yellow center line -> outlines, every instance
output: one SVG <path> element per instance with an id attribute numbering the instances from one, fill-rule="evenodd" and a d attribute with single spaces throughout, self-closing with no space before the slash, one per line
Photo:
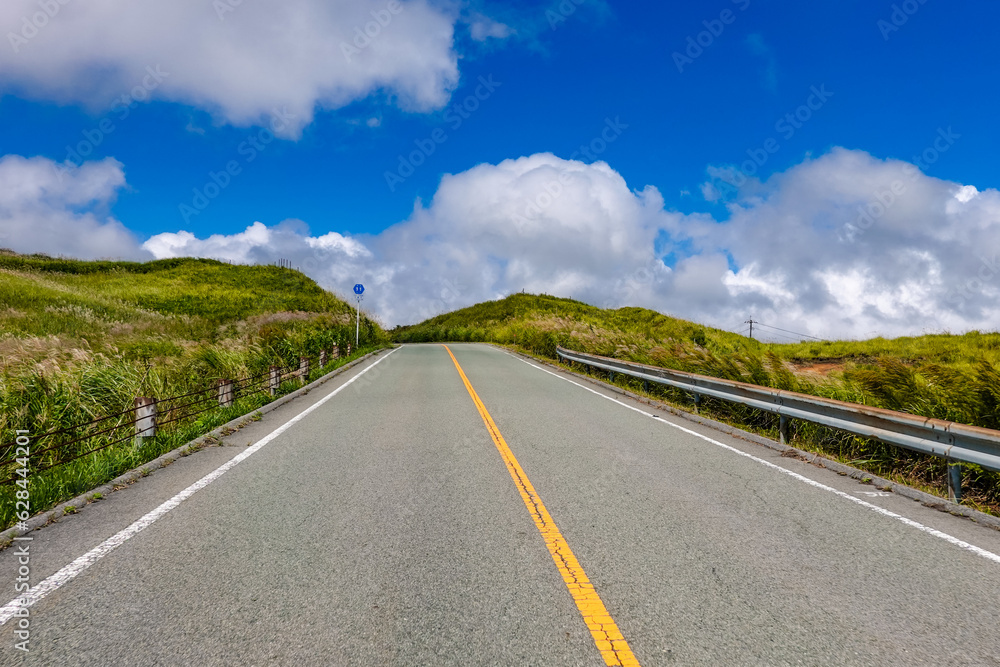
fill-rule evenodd
<path id="1" fill-rule="evenodd" d="M 442 345 L 448 352 L 484 422 L 526 506 L 543 538 L 560 573 L 603 657 L 607 666 L 639 667 L 639 663 L 591 583 L 507 444 L 485 406 L 475 391 L 459 363 L 448 346 Z"/>

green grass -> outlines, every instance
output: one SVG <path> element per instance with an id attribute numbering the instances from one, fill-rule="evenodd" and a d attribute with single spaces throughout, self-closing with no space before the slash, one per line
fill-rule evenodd
<path id="1" fill-rule="evenodd" d="M 973 332 L 962 335 L 941 334 L 891 339 L 878 338 L 864 341 L 818 341 L 794 344 L 765 344 L 731 333 L 639 308 L 602 309 L 573 300 L 544 295 L 514 294 L 504 299 L 481 303 L 390 332 L 396 342 L 482 341 L 512 346 L 543 358 L 554 359 L 556 346 L 721 378 L 799 392 L 1000 430 L 1000 334 Z M 810 424 L 796 422 L 794 445 L 826 455 L 884 477 L 944 493 L 946 469 L 942 460 Z M 701 411 L 729 423 L 776 438 L 777 417 L 739 405 L 708 400 Z M 1000 514 L 1000 474 L 965 465 L 963 488 L 967 504 Z M 680 391 L 655 387 L 654 397 L 690 409 L 690 399 Z M 641 392 L 641 385 L 619 377 L 618 383 Z"/>
<path id="2" fill-rule="evenodd" d="M 313 356 L 338 344 L 342 352 L 354 338 L 354 308 L 297 271 L 269 266 L 235 266 L 211 260 L 181 259 L 144 263 L 92 262 L 19 255 L 0 250 L 0 445 L 13 441 L 16 429 L 26 429 L 34 436 L 130 409 L 137 396 L 171 397 L 206 388 L 221 378 L 239 378 L 266 372 L 270 365 L 297 366 L 299 356 Z M 31 456 L 33 469 L 59 463 L 52 471 L 31 476 L 31 494 L 33 514 L 106 481 L 211 428 L 234 411 L 220 409 L 180 422 L 138 449 L 127 442 L 63 465 L 63 459 L 92 448 L 101 441 L 86 442 L 84 450 L 62 449 Z M 388 337 L 376 321 L 362 314 L 360 348 L 368 351 L 388 344 Z M 0 489 L 0 526 L 10 526 L 12 504 L 7 501 L 8 486 Z M 258 397 L 237 402 L 241 410 L 256 410 Z M 84 434 L 86 429 L 71 429 L 62 439 Z M 46 444 L 33 442 L 36 451 Z M 0 470 L 5 480 L 11 470 Z"/>
<path id="3" fill-rule="evenodd" d="M 106 448 L 30 477 L 30 499 L 32 515 L 45 511 L 66 500 L 78 496 L 199 437 L 236 418 L 253 413 L 265 405 L 299 388 L 302 384 L 298 379 L 283 381 L 274 399 L 268 393 L 258 393 L 238 398 L 231 407 L 220 407 L 162 429 L 152 438 L 145 438 L 139 446 L 130 440 L 121 445 Z M 15 499 L 18 487 L 14 485 L 0 486 L 0 530 L 12 526 L 17 522 Z M 308 381 L 313 381 L 381 346 L 352 350 L 352 354 L 331 362 L 323 370 L 312 366 Z M 99 439 L 86 444 L 89 449 L 98 446 L 104 441 Z M 46 461 L 36 461 L 36 465 Z"/>

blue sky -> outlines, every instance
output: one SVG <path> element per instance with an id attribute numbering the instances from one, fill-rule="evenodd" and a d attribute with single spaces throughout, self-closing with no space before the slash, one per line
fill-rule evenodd
<path id="1" fill-rule="evenodd" d="M 690 3 L 518 2 L 335 2 L 241 3 L 183 0 L 143 12 L 119 0 L 59 5 L 33 34 L 29 24 L 46 3 L 14 0 L 0 9 L 0 27 L 7 36 L 0 48 L 0 180 L 10 193 L 55 164 L 65 183 L 94 191 L 72 196 L 42 184 L 13 198 L 0 213 L 7 247 L 55 254 L 137 257 L 196 254 L 250 262 L 289 257 L 326 286 L 345 295 L 356 280 L 374 288 L 368 306 L 388 324 L 403 323 L 524 288 L 582 298 L 598 305 L 644 305 L 730 329 L 747 315 L 813 335 L 866 336 L 991 327 L 994 289 L 991 280 L 968 270 L 992 244 L 1000 142 L 996 128 L 996 45 L 988 32 L 1000 17 L 997 6 L 957 2 L 772 2 L 741 0 Z M 844 230 L 904 173 L 908 163 L 920 171 L 882 216 L 863 236 Z M 556 202 L 522 216 L 556 175 L 531 185 L 531 174 L 570 174 Z M 595 208 L 608 212 L 604 220 L 579 222 Z M 958 191 L 968 210 L 947 208 Z M 367 23 L 373 38 L 354 42 Z M 774 258 L 780 250 L 804 261 Z M 126 112 L 120 96 L 137 103 Z"/>

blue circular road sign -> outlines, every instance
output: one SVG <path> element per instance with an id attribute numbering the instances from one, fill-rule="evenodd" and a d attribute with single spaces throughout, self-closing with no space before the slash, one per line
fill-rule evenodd
<path id="1" fill-rule="evenodd" d="M 363 294 L 364 290 L 364 286 L 361 284 L 356 284 L 354 287 L 354 292 L 358 295 L 359 295 Z"/>

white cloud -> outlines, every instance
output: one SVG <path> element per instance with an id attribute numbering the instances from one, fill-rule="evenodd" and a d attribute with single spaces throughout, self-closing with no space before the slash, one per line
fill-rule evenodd
<path id="1" fill-rule="evenodd" d="M 482 42 L 490 38 L 504 39 L 510 36 L 514 33 L 513 29 L 507 25 L 480 14 L 475 14 L 470 21 L 470 35 L 473 40 Z"/>
<path id="2" fill-rule="evenodd" d="M 110 159 L 68 171 L 60 182 L 58 168 L 51 161 L 10 156 L 0 161 L 0 230 L 19 229 L 20 250 L 85 255 L 209 256 L 236 262 L 268 263 L 285 258 L 322 284 L 345 296 L 356 282 L 366 283 L 366 306 L 390 327 L 522 290 L 574 297 L 601 306 L 641 305 L 710 325 L 735 328 L 750 316 L 770 325 L 821 337 L 891 336 L 943 330 L 996 329 L 1000 318 L 1000 192 L 931 178 L 905 162 L 878 159 L 861 151 L 836 149 L 763 181 L 749 181 L 729 205 L 730 217 L 722 222 L 704 214 L 685 215 L 667 210 L 656 187 L 634 190 L 606 163 L 585 164 L 544 153 L 476 167 L 444 178 L 431 202 L 417 205 L 409 218 L 375 235 L 311 234 L 303 221 L 289 220 L 270 228 L 257 221 L 241 233 L 200 239 L 188 232 L 156 235 L 139 248 L 117 221 L 101 213 L 124 183 L 121 165 Z M 670 268 L 660 258 L 669 254 L 676 260 Z"/>
<path id="3" fill-rule="evenodd" d="M 910 164 L 894 160 L 879 160 L 862 151 L 836 149 L 819 158 L 808 160 L 762 183 L 750 183 L 752 190 L 730 204 L 731 218 L 724 225 L 700 223 L 687 231 L 699 252 L 728 252 L 738 270 L 725 280 L 742 305 L 742 312 L 778 326 L 822 337 L 839 336 L 897 335 L 943 330 L 996 329 L 1000 310 L 1000 267 L 991 269 L 1000 250 L 1000 194 L 994 189 L 984 191 L 926 176 Z M 691 303 L 691 313 L 723 323 L 726 311 L 715 313 Z"/>
<path id="4" fill-rule="evenodd" d="M 654 188 L 632 193 L 620 175 L 604 163 L 586 164 L 541 154 L 491 165 L 484 164 L 459 174 L 445 176 L 433 200 L 425 207 L 418 204 L 410 218 L 373 237 L 345 237 L 335 233 L 314 239 L 306 234 L 286 236 L 287 245 L 281 244 L 258 222 L 240 234 L 199 240 L 185 234 L 158 235 L 144 245 L 157 256 L 188 254 L 218 257 L 238 261 L 271 261 L 284 256 L 325 285 L 345 295 L 356 282 L 366 283 L 367 306 L 388 324 L 409 323 L 449 310 L 521 290 L 559 294 L 610 304 L 647 296 L 650 287 L 670 276 L 669 269 L 653 259 L 652 247 L 664 217 L 662 198 Z"/>
<path id="5" fill-rule="evenodd" d="M 955 199 L 964 204 L 970 201 L 978 195 L 978 190 L 973 186 L 967 185 L 959 188 L 955 195 Z"/>
<path id="6" fill-rule="evenodd" d="M 144 249 L 159 258 L 194 256 L 210 258 L 239 263 L 271 263 L 279 258 L 292 260 L 293 264 L 311 254 L 346 261 L 353 261 L 371 256 L 370 252 L 357 240 L 332 232 L 320 237 L 310 237 L 307 226 L 302 221 L 291 219 L 270 228 L 259 222 L 255 222 L 240 233 L 229 235 L 215 234 L 201 240 L 190 232 L 160 233 L 142 244 Z M 313 275 L 321 266 L 311 262 L 301 267 Z"/>
<path id="7" fill-rule="evenodd" d="M 369 243 L 389 274 L 377 302 L 390 322 L 411 322 L 453 308 L 521 290 L 571 296 L 594 302 L 604 302 L 633 288 L 626 278 L 651 262 L 653 243 L 665 217 L 661 195 L 652 188 L 633 194 L 622 177 L 604 163 L 587 164 L 564 160 L 547 153 L 479 166 L 462 173 L 445 177 L 428 207 L 418 206 L 408 220 L 385 231 Z M 657 281 L 669 272 L 660 263 L 643 280 Z M 442 290 L 451 296 L 441 299 Z"/>
<path id="8" fill-rule="evenodd" d="M 479 166 L 444 179 L 429 206 L 418 205 L 410 218 L 371 238 L 337 238 L 327 255 L 317 256 L 318 240 L 301 238 L 298 264 L 314 256 L 315 278 L 345 294 L 357 280 L 368 284 L 368 306 L 389 324 L 413 322 L 438 313 L 521 290 L 575 297 L 602 306 L 641 305 L 709 324 L 733 329 L 750 316 L 774 326 L 823 337 L 856 337 L 995 327 L 1000 315 L 1000 265 L 993 268 L 1000 246 L 1000 193 L 933 179 L 904 162 L 876 159 L 864 152 L 837 149 L 762 182 L 748 179 L 727 221 L 666 211 L 655 187 L 633 192 L 618 173 L 602 162 L 587 164 L 543 154 Z M 247 238 L 241 256 L 248 261 L 266 250 Z M 671 270 L 659 258 L 672 250 L 679 258 Z M 204 246 L 193 242 L 180 251 L 204 252 Z"/>
<path id="9" fill-rule="evenodd" d="M 101 110 L 142 84 L 148 67 L 159 68 L 165 74 L 148 95 L 156 99 L 190 104 L 210 111 L 218 120 L 239 125 L 257 123 L 286 107 L 296 120 L 284 133 L 293 137 L 312 120 L 315 107 L 336 108 L 381 91 L 405 109 L 423 111 L 443 107 L 458 82 L 458 57 L 452 45 L 456 15 L 426 0 L 286 0 L 279 2 L 180 0 L 153 3 L 124 0 L 92 0 L 50 4 L 58 9 L 47 19 L 36 0 L 6 0 L 0 4 L 0 27 L 7 43 L 0 51 L 0 85 L 37 98 L 82 104 Z"/>
<path id="10" fill-rule="evenodd" d="M 139 249 L 134 235 L 107 212 L 119 189 L 125 185 L 123 166 L 113 158 L 87 163 L 80 167 L 65 167 L 45 158 L 37 157 L 28 159 L 17 155 L 7 155 L 0 159 L 0 246 L 26 253 L 42 252 L 88 259 L 105 258 L 150 259 L 150 255 Z"/>

